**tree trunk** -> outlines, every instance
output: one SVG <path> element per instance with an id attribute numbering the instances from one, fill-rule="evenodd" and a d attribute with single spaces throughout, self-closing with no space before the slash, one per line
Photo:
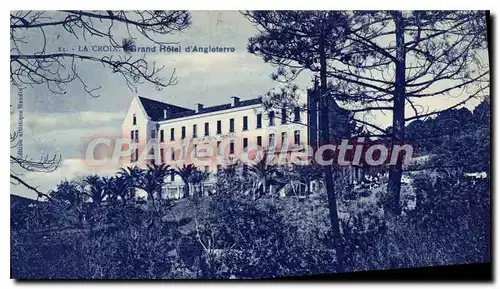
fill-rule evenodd
<path id="1" fill-rule="evenodd" d="M 154 202 L 154 192 L 151 192 L 147 191 L 147 200 L 148 204 L 152 204 L 153 206 Z"/>
<path id="2" fill-rule="evenodd" d="M 262 181 L 262 195 L 260 196 L 265 196 L 267 193 L 267 178 L 265 175 Z"/>
<path id="3" fill-rule="evenodd" d="M 323 167 L 324 171 L 325 185 L 328 198 L 328 206 L 331 225 L 333 236 L 333 243 L 336 253 L 338 268 L 337 268 L 340 272 L 344 271 L 344 254 L 342 237 L 340 233 L 339 221 L 337 207 L 336 198 L 332 173 L 332 166 L 328 165 Z M 320 90 L 321 112 L 321 119 L 320 126 L 322 145 L 326 144 L 330 142 L 329 106 L 329 98 L 325 96 L 327 90 L 326 61 L 324 42 L 324 38 L 322 35 L 320 38 Z"/>
<path id="4" fill-rule="evenodd" d="M 189 183 L 187 182 L 184 183 L 183 192 L 183 198 L 188 198 L 189 196 Z"/>
<path id="5" fill-rule="evenodd" d="M 396 30 L 396 66 L 394 100 L 392 131 L 392 141 L 391 145 L 399 144 L 402 145 L 404 138 L 404 134 L 405 122 L 404 118 L 405 98 L 405 83 L 406 79 L 405 74 L 405 55 L 404 26 L 403 17 L 401 11 L 394 11 L 393 14 Z M 400 198 L 402 171 L 402 162 L 398 161 L 394 166 L 389 167 L 388 194 L 387 204 L 388 212 L 395 218 L 400 215 L 401 210 L 400 205 Z"/>

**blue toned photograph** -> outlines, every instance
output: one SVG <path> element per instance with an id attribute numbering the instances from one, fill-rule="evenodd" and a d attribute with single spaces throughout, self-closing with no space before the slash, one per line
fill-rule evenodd
<path id="1" fill-rule="evenodd" d="M 67 10 L 63 11 L 10 11 L 10 278 L 18 280 L 231 280 L 309 280 L 414 279 L 491 279 L 491 189 L 492 181 L 490 68 L 492 20 L 489 11 L 316 11 L 312 10 L 254 11 L 95 11 Z"/>

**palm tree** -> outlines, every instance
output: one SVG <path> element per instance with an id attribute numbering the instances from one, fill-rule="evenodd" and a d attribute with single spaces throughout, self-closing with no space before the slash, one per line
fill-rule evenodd
<path id="1" fill-rule="evenodd" d="M 89 192 L 85 192 L 88 196 L 92 198 L 92 201 L 95 206 L 99 207 L 101 204 L 107 193 L 105 184 L 106 184 L 105 178 L 101 178 L 101 177 L 96 175 L 92 175 L 90 176 L 86 176 L 83 180 L 84 184 L 89 187 Z"/>
<path id="2" fill-rule="evenodd" d="M 184 183 L 183 194 L 183 198 L 185 198 L 189 197 L 189 180 L 190 176 L 198 169 L 192 164 L 186 165 L 185 164 L 181 167 L 178 167 L 174 170 L 175 174 L 179 175 L 183 181 Z"/>
<path id="3" fill-rule="evenodd" d="M 234 162 L 232 162 L 228 164 L 225 165 L 221 173 L 230 178 L 234 178 L 238 175 L 238 171 L 241 166 L 241 163 L 238 161 Z"/>
<path id="4" fill-rule="evenodd" d="M 129 166 L 125 168 L 120 168 L 120 170 L 118 173 L 118 175 L 123 177 L 129 181 L 132 182 L 138 181 L 144 170 L 137 166 Z"/>
<path id="5" fill-rule="evenodd" d="M 269 181 L 273 180 L 272 175 L 275 173 L 276 169 L 275 165 L 270 164 L 271 159 L 269 157 L 268 150 L 263 150 L 260 157 L 256 157 L 254 164 L 249 165 L 248 169 L 256 178 L 254 187 L 253 191 L 254 195 L 254 198 L 267 194 Z M 257 191 L 258 195 L 259 196 L 255 196 Z"/>
<path id="6" fill-rule="evenodd" d="M 231 196 L 235 196 L 241 193 L 253 192 L 254 184 L 255 177 L 249 172 L 248 165 L 244 164 L 240 161 L 234 161 L 227 164 L 217 172 L 216 185 L 216 193 L 222 195 Z"/>
<path id="7" fill-rule="evenodd" d="M 143 171 L 139 180 L 138 187 L 144 190 L 148 195 L 148 202 L 150 201 L 154 204 L 155 199 L 155 195 L 160 196 L 162 187 L 163 187 L 165 178 L 170 172 L 169 166 L 165 164 L 156 165 L 155 163 L 151 165 L 147 165 L 147 169 Z"/>
<path id="8" fill-rule="evenodd" d="M 171 172 L 171 168 L 170 170 L 169 165 L 163 163 L 158 165 L 157 164 L 147 165 L 147 170 L 152 172 L 157 178 L 164 178 Z"/>
<path id="9" fill-rule="evenodd" d="M 189 182 L 194 185 L 193 186 L 194 188 L 198 187 L 198 192 L 193 192 L 196 197 L 196 193 L 198 193 L 199 197 L 203 196 L 203 185 L 206 180 L 210 177 L 210 173 L 206 171 L 195 170 L 197 171 L 193 172 L 189 178 Z"/>
<path id="10" fill-rule="evenodd" d="M 153 165 L 147 165 L 147 169 L 142 169 L 136 166 L 132 167 L 122 168 L 120 169 L 119 176 L 123 178 L 126 182 L 128 188 L 133 188 L 140 189 L 144 190 L 147 194 L 148 202 L 154 203 L 155 198 L 154 195 L 159 194 L 164 183 L 164 179 L 170 172 L 169 166 L 165 164 Z"/>
<path id="11" fill-rule="evenodd" d="M 117 179 L 111 180 L 115 182 L 121 182 L 117 184 L 127 188 L 126 190 L 116 190 L 117 195 L 119 195 L 125 203 L 125 199 L 131 194 L 133 190 L 140 188 L 139 183 L 143 173 L 143 169 L 137 166 L 129 166 L 125 168 L 121 168 L 117 175 L 121 179 L 118 181 Z"/>
<path id="12" fill-rule="evenodd" d="M 126 204 L 128 200 L 133 197 L 132 193 L 133 189 L 130 185 L 131 181 L 130 181 L 124 176 L 119 175 L 115 177 L 103 178 L 105 185 L 104 185 L 106 192 L 107 199 L 110 201 L 116 201 L 119 197 L 124 204 Z"/>

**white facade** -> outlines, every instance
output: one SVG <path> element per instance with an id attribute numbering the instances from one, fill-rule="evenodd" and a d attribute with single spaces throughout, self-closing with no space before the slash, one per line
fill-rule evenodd
<path id="1" fill-rule="evenodd" d="M 265 149 L 272 147 L 273 137 L 277 152 L 283 157 L 290 157 L 291 152 L 305 147 L 308 141 L 307 116 L 306 111 L 295 109 L 288 109 L 286 115 L 286 121 L 282 123 L 283 110 L 274 110 L 274 123 L 270 123 L 270 111 L 265 111 L 263 106 L 257 99 L 245 101 L 234 98 L 232 103 L 221 106 L 202 108 L 200 105 L 196 111 L 177 107 L 172 109 L 184 109 L 185 116 L 177 116 L 169 111 L 168 104 L 161 103 L 141 97 L 134 97 L 122 126 L 123 137 L 127 139 L 132 138 L 133 143 L 138 144 L 137 148 L 139 159 L 134 155 L 129 159 L 130 163 L 142 166 L 148 163 L 145 159 L 147 143 L 156 144 L 156 149 L 148 156 L 155 159 L 155 163 L 165 163 L 173 168 L 187 164 L 194 163 L 199 169 L 214 172 L 220 167 L 237 159 L 244 160 L 252 155 L 260 137 L 261 141 L 260 146 Z M 283 133 L 286 134 L 285 142 L 287 146 L 282 146 Z M 261 119 L 259 128 L 258 123 L 259 114 Z M 243 126 L 246 118 L 246 128 Z M 218 146 L 223 148 L 218 152 Z M 204 131 L 208 125 L 208 132 Z M 231 131 L 231 122 L 234 126 Z M 136 133 L 139 139 L 136 142 Z M 243 149 L 246 143 L 247 149 Z"/>

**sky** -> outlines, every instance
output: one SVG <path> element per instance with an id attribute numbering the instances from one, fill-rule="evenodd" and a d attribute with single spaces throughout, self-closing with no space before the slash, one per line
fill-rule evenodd
<path id="1" fill-rule="evenodd" d="M 135 94 L 181 106 L 194 109 L 199 102 L 207 106 L 231 102 L 230 96 L 239 96 L 243 99 L 255 98 L 278 86 L 269 76 L 276 68 L 246 51 L 248 38 L 257 34 L 257 30 L 243 15 L 235 11 L 192 11 L 192 25 L 181 33 L 169 36 L 163 40 L 177 43 L 183 48 L 189 45 L 208 46 L 234 47 L 234 52 L 220 53 L 148 53 L 144 56 L 150 62 L 155 61 L 157 65 L 164 65 L 163 77 L 168 78 L 175 67 L 178 84 L 157 91 L 152 84 L 147 83 L 137 86 L 137 92 L 129 90 L 123 78 L 98 64 L 90 63 L 79 63 L 77 69 L 84 80 L 91 86 L 100 86 L 99 97 L 90 97 L 76 81 L 65 87 L 66 94 L 53 94 L 43 84 L 23 89 L 24 112 L 23 135 L 23 150 L 25 154 L 36 159 L 47 154 L 60 154 L 62 159 L 58 170 L 52 173 L 25 172 L 22 179 L 44 191 L 52 190 L 61 180 L 78 178 L 93 172 L 80 160 L 84 157 L 85 145 L 90 137 L 96 135 L 117 135 L 121 133 L 121 125 L 131 101 Z M 60 28 L 46 32 L 50 40 L 47 44 L 47 51 L 57 51 L 58 49 L 77 50 L 94 45 L 108 45 L 107 40 L 93 37 L 75 39 Z M 35 33 L 26 35 L 29 40 L 23 47 L 27 51 L 40 49 L 42 41 Z M 312 85 L 310 74 L 305 73 L 295 82 L 302 90 Z M 34 193 L 20 186 L 11 186 L 11 193 L 31 197 L 36 197 Z M 17 89 L 11 85 L 11 104 L 14 108 L 18 103 Z M 390 115 L 378 115 L 375 120 L 384 126 L 390 123 Z M 18 125 L 16 109 L 11 112 L 11 131 L 15 130 Z M 448 106 L 451 100 L 441 99 L 433 102 L 432 107 Z M 155 45 L 139 36 L 135 43 L 139 46 L 148 46 Z M 113 34 L 125 37 L 125 31 L 117 27 Z M 88 52 L 92 55 L 101 56 L 105 54 L 98 52 Z M 110 170 L 101 174 L 113 174 Z M 473 107 L 478 103 L 472 103 L 467 105 Z"/>

